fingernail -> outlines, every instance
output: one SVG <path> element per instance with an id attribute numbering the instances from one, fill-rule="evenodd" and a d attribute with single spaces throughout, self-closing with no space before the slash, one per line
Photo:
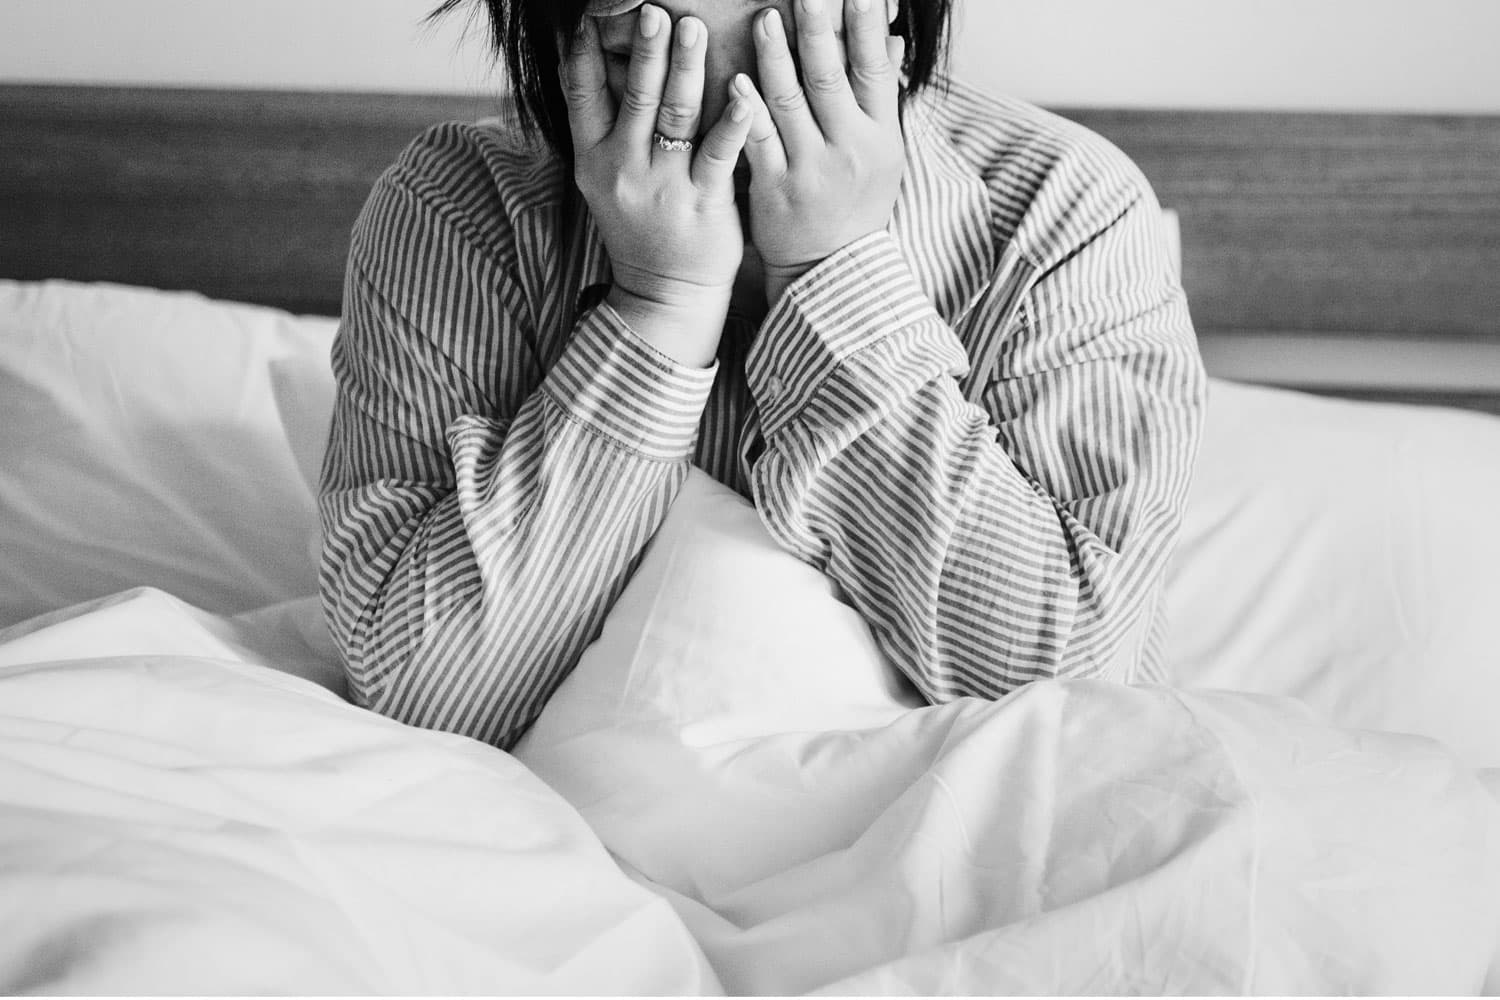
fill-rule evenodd
<path id="1" fill-rule="evenodd" d="M 662 12 L 657 8 L 649 4 L 642 7 L 638 18 L 639 28 L 642 37 L 654 39 L 661 27 Z"/>
<path id="2" fill-rule="evenodd" d="M 748 98 L 752 95 L 753 91 L 752 83 L 747 75 L 743 73 L 738 73 L 734 78 L 732 82 L 734 89 L 741 95 Z"/>
<path id="3" fill-rule="evenodd" d="M 871 7 L 871 0 L 853 0 L 853 4 L 855 11 L 862 14 L 868 12 Z"/>
<path id="4" fill-rule="evenodd" d="M 822 0 L 801 0 L 801 8 L 803 13 L 807 15 L 819 15 L 822 11 Z"/>
<path id="5" fill-rule="evenodd" d="M 776 40 L 783 37 L 783 28 L 779 11 L 773 8 L 768 10 L 762 21 L 762 27 L 765 37 L 771 40 Z"/>
<path id="6" fill-rule="evenodd" d="M 747 101 L 741 99 L 737 99 L 731 104 L 730 113 L 731 118 L 735 123 L 740 123 L 750 116 L 750 108 Z"/>
<path id="7" fill-rule="evenodd" d="M 696 45 L 700 35 L 700 25 L 695 19 L 685 18 L 678 22 L 678 38 L 682 47 L 691 49 Z"/>

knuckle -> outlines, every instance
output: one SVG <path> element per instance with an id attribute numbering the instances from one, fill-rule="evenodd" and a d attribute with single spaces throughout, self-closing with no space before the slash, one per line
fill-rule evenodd
<path id="1" fill-rule="evenodd" d="M 690 105 L 679 100 L 669 100 L 660 104 L 658 112 L 660 125 L 681 127 L 692 125 L 697 115 L 696 109 Z"/>
<path id="2" fill-rule="evenodd" d="M 670 65 L 670 61 L 650 51 L 642 52 L 633 49 L 628 58 L 627 81 L 638 84 L 647 79 L 654 79 Z"/>
<path id="3" fill-rule="evenodd" d="M 769 103 L 773 110 L 783 112 L 798 112 L 806 107 L 806 99 L 802 90 L 800 88 L 792 90 L 769 95 Z"/>
<path id="4" fill-rule="evenodd" d="M 852 69 L 850 75 L 855 84 L 867 88 L 876 88 L 884 86 L 894 78 L 888 63 L 883 63 L 875 66 L 857 66 Z"/>
<path id="5" fill-rule="evenodd" d="M 738 147 L 736 143 L 714 130 L 708 134 L 699 148 L 699 154 L 715 162 L 721 162 L 737 157 Z"/>
<path id="6" fill-rule="evenodd" d="M 655 39 L 648 39 L 637 34 L 634 43 L 630 48 L 632 61 L 654 62 L 664 54 L 659 48 Z"/>
<path id="7" fill-rule="evenodd" d="M 623 109 L 633 114 L 639 115 L 653 113 L 657 108 L 659 103 L 656 98 L 634 87 L 627 87 L 622 96 L 621 103 Z"/>
<path id="8" fill-rule="evenodd" d="M 584 80 L 580 79 L 580 74 L 572 70 L 568 70 L 560 76 L 561 88 L 566 99 L 573 103 L 583 100 L 588 96 L 590 88 Z"/>
<path id="9" fill-rule="evenodd" d="M 842 69 L 831 68 L 804 72 L 804 87 L 808 90 L 822 95 L 838 93 L 847 85 L 847 78 Z"/>

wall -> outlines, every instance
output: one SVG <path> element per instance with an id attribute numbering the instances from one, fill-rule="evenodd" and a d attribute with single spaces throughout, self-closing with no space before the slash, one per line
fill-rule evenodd
<path id="1" fill-rule="evenodd" d="M 957 68 L 976 82 L 1045 104 L 1167 107 L 1374 110 L 1500 113 L 1500 3 L 1488 0 L 1192 0 L 966 0 Z"/>
<path id="2" fill-rule="evenodd" d="M 1490 0 L 1112 0 L 962 0 L 955 65 L 961 75 L 988 88 L 1048 104 L 1406 110 L 1500 113 L 1500 58 L 1494 57 L 1500 32 L 1500 3 Z M 473 91 L 493 86 L 496 78 L 476 37 L 465 43 L 462 16 L 428 31 L 418 26 L 430 0 L 0 0 L 0 80 L 417 91 Z"/>
<path id="3" fill-rule="evenodd" d="M 0 81 L 92 82 L 161 85 L 422 92 L 469 91 L 491 85 L 494 78 L 477 34 L 465 45 L 463 15 L 424 28 L 422 20 L 437 0 L 0 0 Z"/>

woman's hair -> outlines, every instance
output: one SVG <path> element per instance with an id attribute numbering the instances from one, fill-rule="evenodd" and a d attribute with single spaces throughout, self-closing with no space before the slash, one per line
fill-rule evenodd
<path id="1" fill-rule="evenodd" d="M 488 15 L 490 40 L 496 56 L 505 63 L 512 87 L 515 114 L 524 130 L 539 135 L 568 162 L 573 155 L 566 106 L 558 76 L 558 40 L 573 37 L 590 0 L 443 0 L 427 19 L 436 19 L 470 3 Z M 953 0 L 900 0 L 898 15 L 891 32 L 906 39 L 903 99 L 935 82 L 946 61 L 948 34 Z"/>

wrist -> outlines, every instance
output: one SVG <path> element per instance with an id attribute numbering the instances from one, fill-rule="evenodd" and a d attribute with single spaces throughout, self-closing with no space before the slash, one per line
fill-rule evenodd
<path id="1" fill-rule="evenodd" d="M 814 261 L 802 264 L 785 266 L 766 265 L 764 278 L 767 303 L 768 307 L 774 307 L 786 290 L 790 286 L 814 268 L 820 262 Z"/>
<path id="2" fill-rule="evenodd" d="M 660 353 L 683 365 L 696 368 L 707 368 L 714 363 L 729 303 L 729 290 L 705 289 L 648 297 L 623 288 L 617 284 L 607 293 L 605 301 L 636 336 Z"/>

